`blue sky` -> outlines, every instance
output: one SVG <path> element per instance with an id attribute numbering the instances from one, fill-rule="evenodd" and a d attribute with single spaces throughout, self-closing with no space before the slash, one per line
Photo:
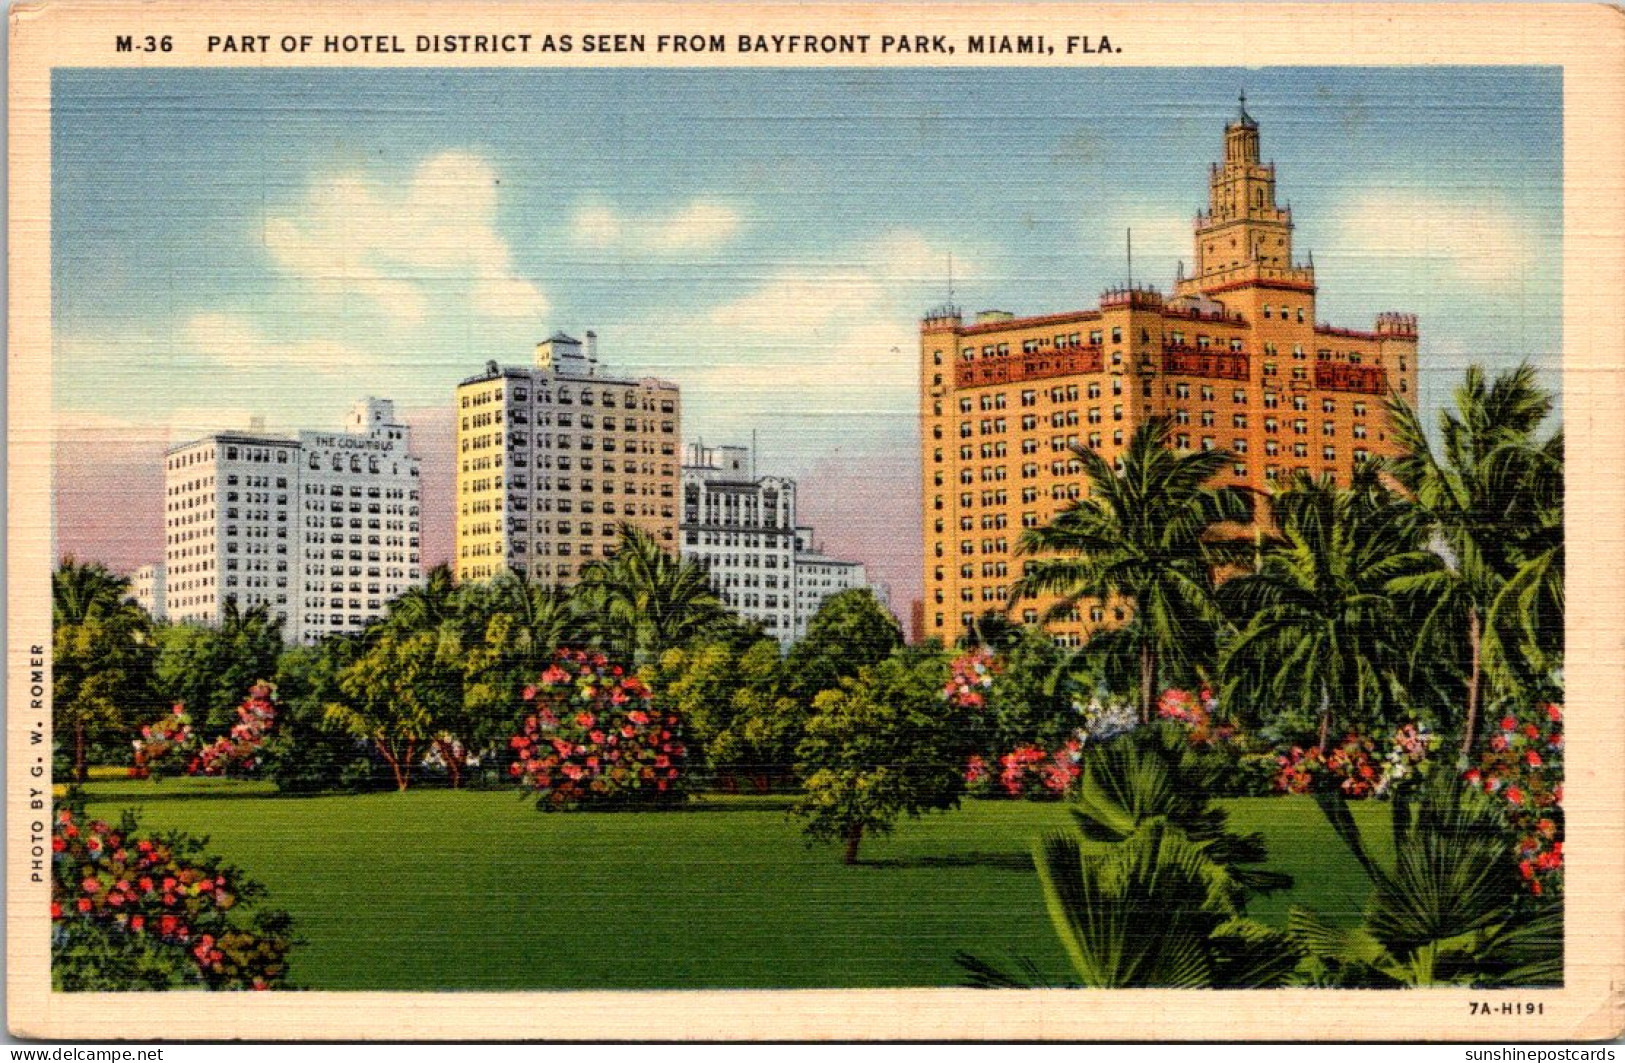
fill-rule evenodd
<path id="1" fill-rule="evenodd" d="M 264 414 L 273 426 L 333 425 L 354 396 L 381 393 L 410 408 L 448 405 L 453 384 L 489 358 L 522 363 L 551 331 L 596 329 L 610 367 L 673 377 L 685 387 L 686 434 L 723 442 L 759 431 L 764 465 L 798 475 L 830 461 L 896 460 L 914 450 L 916 316 L 944 297 L 950 252 L 961 304 L 1035 313 L 1092 306 L 1101 288 L 1124 279 L 1123 229 L 1135 229 L 1135 279 L 1170 284 L 1241 85 L 1297 222 L 1296 249 L 1316 257 L 1322 319 L 1365 328 L 1379 309 L 1421 314 L 1424 406 L 1438 408 L 1470 359 L 1497 366 L 1532 357 L 1555 388 L 1560 344 L 1561 72 L 1542 68 L 1399 70 L 251 71 L 57 71 L 53 91 L 53 255 L 57 409 L 86 426 L 195 432 Z"/>

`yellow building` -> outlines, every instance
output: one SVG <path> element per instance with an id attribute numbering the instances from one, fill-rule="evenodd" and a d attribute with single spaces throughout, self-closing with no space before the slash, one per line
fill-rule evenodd
<path id="1" fill-rule="evenodd" d="M 537 346 L 534 367 L 502 367 L 492 360 L 481 374 L 463 380 L 456 389 L 457 505 L 454 570 L 458 580 L 486 580 L 506 569 L 532 581 L 555 585 L 572 585 L 584 563 L 611 555 L 623 521 L 645 530 L 672 554 L 677 552 L 680 416 L 678 385 L 654 378 L 626 380 L 599 376 L 595 333 L 587 332 L 585 344 L 560 332 Z"/>
<path id="2" fill-rule="evenodd" d="M 1096 308 L 1034 317 L 985 310 L 967 324 L 957 307 L 943 306 L 925 315 L 920 331 L 924 562 L 923 634 L 952 643 L 981 613 L 1005 610 L 1025 560 L 1014 552 L 1023 529 L 1044 524 L 1086 492 L 1077 446 L 1090 448 L 1120 467 L 1120 453 L 1138 425 L 1159 415 L 1172 420 L 1176 448 L 1226 450 L 1233 460 L 1220 483 L 1266 491 L 1298 470 L 1347 482 L 1357 459 L 1392 453 L 1384 404 L 1389 394 L 1413 402 L 1417 385 L 1417 319 L 1406 313 L 1381 313 L 1370 331 L 1335 328 L 1316 320 L 1314 265 L 1293 260 L 1291 211 L 1277 205 L 1275 167 L 1261 162 L 1258 124 L 1245 112 L 1245 100 L 1225 130 L 1223 162 L 1211 166 L 1209 207 L 1195 219 L 1195 273 L 1177 278 L 1171 297 L 1146 286 L 1104 292 Z M 1081 645 L 1090 631 L 1126 620 L 1125 607 L 1096 602 L 1049 626 L 1062 644 Z M 1023 601 L 1012 618 L 1035 623 L 1048 602 Z"/>

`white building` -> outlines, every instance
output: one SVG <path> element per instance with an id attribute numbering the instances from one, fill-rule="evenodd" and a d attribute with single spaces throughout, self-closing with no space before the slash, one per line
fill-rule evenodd
<path id="1" fill-rule="evenodd" d="M 686 450 L 682 474 L 683 501 L 680 556 L 705 566 L 722 603 L 746 619 L 760 622 L 767 633 L 787 646 L 794 638 L 795 481 L 777 477 L 755 478 L 748 448 L 730 446 L 711 448 L 692 443 Z"/>
<path id="2" fill-rule="evenodd" d="M 808 626 L 826 598 L 846 590 L 867 587 L 866 569 L 862 563 L 827 557 L 813 539 L 813 528 L 799 526 L 795 531 L 796 548 L 794 573 L 795 577 L 796 623 L 794 638 L 798 640 L 806 636 Z"/>
<path id="3" fill-rule="evenodd" d="M 382 612 L 390 599 L 420 580 L 418 462 L 408 454 L 408 428 L 395 422 L 390 401 L 367 398 L 352 408 L 343 433 L 301 432 L 298 438 L 268 435 L 257 425 L 248 433 L 220 433 L 170 449 L 165 456 L 165 555 L 159 608 L 173 621 L 219 625 L 229 602 L 244 611 L 262 605 L 282 624 L 286 641 L 312 643 L 326 633 L 358 631 Z"/>
<path id="4" fill-rule="evenodd" d="M 296 616 L 291 618 L 299 642 L 314 643 L 326 634 L 357 631 L 383 614 L 389 602 L 421 581 L 420 550 L 419 461 L 408 453 L 409 428 L 395 421 L 392 401 L 368 397 L 351 408 L 342 433 L 300 432 L 301 568 Z"/>
<path id="5" fill-rule="evenodd" d="M 708 447 L 693 443 L 686 449 L 683 470 L 683 506 L 680 531 L 682 557 L 705 566 L 723 603 L 745 619 L 760 622 L 767 633 L 786 646 L 804 636 L 811 619 L 829 594 L 866 584 L 863 564 L 826 557 L 812 545 L 812 529 L 796 525 L 796 482 L 779 476 L 756 476 L 748 447 Z"/>
<path id="6" fill-rule="evenodd" d="M 133 573 L 131 580 L 131 595 L 139 606 L 145 610 L 154 620 L 163 621 L 166 613 L 165 568 L 163 562 L 142 566 Z"/>
<path id="7" fill-rule="evenodd" d="M 655 378 L 622 379 L 600 374 L 595 333 L 588 331 L 584 343 L 560 332 L 536 346 L 534 366 L 502 366 L 490 360 L 481 374 L 463 380 L 456 389 L 457 501 L 454 564 L 458 580 L 488 580 L 504 570 L 542 584 L 565 586 L 575 583 L 584 565 L 613 555 L 623 523 L 643 530 L 668 552 L 676 549 L 681 394 L 676 384 Z"/>

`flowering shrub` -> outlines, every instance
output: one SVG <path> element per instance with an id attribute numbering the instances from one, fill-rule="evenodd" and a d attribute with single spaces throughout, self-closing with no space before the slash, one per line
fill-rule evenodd
<path id="1" fill-rule="evenodd" d="M 1053 799 L 1062 796 L 1072 788 L 1080 773 L 1079 765 L 1085 740 L 1080 736 L 1069 740 L 1053 752 L 1034 745 L 1025 745 L 996 758 L 992 765 L 980 755 L 969 758 L 964 776 L 968 792 L 983 796 Z"/>
<path id="2" fill-rule="evenodd" d="M 1332 788 L 1353 799 L 1386 796 L 1405 781 L 1419 778 L 1427 773 L 1430 753 L 1438 746 L 1438 737 L 1423 725 L 1411 723 L 1398 728 L 1388 741 L 1387 748 L 1379 753 L 1373 738 L 1350 734 L 1324 754 L 1320 749 L 1295 747 L 1277 756 L 1278 771 L 1276 785 L 1277 790 L 1299 794 L 1323 787 Z"/>
<path id="3" fill-rule="evenodd" d="M 191 751 L 196 741 L 190 718 L 183 704 L 176 703 L 169 714 L 141 728 L 141 738 L 134 741 L 134 765 L 130 774 L 135 777 L 145 778 L 162 772 L 172 759 L 178 765 L 182 758 Z"/>
<path id="4" fill-rule="evenodd" d="M 996 675 L 1003 671 L 1002 665 L 991 651 L 985 648 L 978 648 L 956 658 L 950 665 L 950 678 L 944 689 L 943 697 L 958 708 L 980 708 L 985 706 Z"/>
<path id="5" fill-rule="evenodd" d="M 1081 741 L 1098 743 L 1135 730 L 1139 724 L 1137 710 L 1133 705 L 1125 702 L 1102 702 L 1098 696 L 1093 698 L 1086 704 L 1074 697 L 1072 706 L 1082 719 L 1079 735 Z"/>
<path id="6" fill-rule="evenodd" d="M 1499 730 L 1488 738 L 1477 765 L 1463 775 L 1468 784 L 1504 801 L 1503 812 L 1516 833 L 1520 875 L 1531 892 L 1538 895 L 1550 890 L 1561 891 L 1563 870 L 1562 809 L 1562 706 L 1546 703 L 1527 721 L 1508 714 L 1499 721 Z"/>
<path id="7" fill-rule="evenodd" d="M 251 919 L 243 917 L 245 906 L 264 891 L 202 851 L 203 842 L 177 834 L 165 839 L 137 836 L 135 816 L 127 812 L 119 826 L 88 818 L 79 808 L 59 810 L 53 823 L 52 934 L 53 986 L 68 990 L 125 990 L 194 987 L 213 989 L 263 989 L 283 987 L 286 977 L 286 957 L 292 943 L 286 914 L 261 912 Z"/>
<path id="8" fill-rule="evenodd" d="M 203 747 L 188 765 L 188 773 L 212 776 L 242 775 L 253 771 L 260 766 L 265 745 L 275 727 L 276 711 L 272 701 L 273 689 L 268 683 L 258 682 L 251 688 L 248 697 L 237 709 L 238 721 L 226 735 Z"/>
<path id="9" fill-rule="evenodd" d="M 1215 715 L 1218 709 L 1218 699 L 1209 689 L 1204 688 L 1197 692 L 1171 688 L 1164 691 L 1158 701 L 1157 718 L 1181 724 L 1186 730 L 1188 739 L 1193 745 L 1209 746 L 1236 739 L 1236 730 L 1229 725 L 1216 722 Z"/>
<path id="10" fill-rule="evenodd" d="M 509 744 L 516 758 L 509 770 L 525 789 L 538 793 L 537 807 L 546 810 L 637 806 L 671 802 L 682 796 L 682 770 L 687 751 L 681 740 L 679 717 L 656 708 L 652 693 L 642 681 L 597 653 L 560 650 L 555 662 L 522 694 L 534 709 Z"/>

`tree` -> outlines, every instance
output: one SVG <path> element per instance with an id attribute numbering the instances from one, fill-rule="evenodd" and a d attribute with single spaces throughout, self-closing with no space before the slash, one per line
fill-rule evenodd
<path id="1" fill-rule="evenodd" d="M 357 762 L 364 754 L 365 742 L 341 728 L 328 726 L 325 707 L 345 698 L 338 681 L 342 673 L 359 655 L 363 646 L 358 638 L 328 637 L 315 646 L 290 647 L 278 661 L 276 684 L 281 706 L 277 733 L 266 748 L 268 774 L 283 793 L 306 793 L 337 789 L 352 784 Z"/>
<path id="2" fill-rule="evenodd" d="M 1487 381 L 1482 367 L 1470 366 L 1455 396 L 1456 409 L 1441 411 L 1439 425 L 1442 445 L 1436 454 L 1416 411 L 1395 397 L 1388 404 L 1391 432 L 1402 453 L 1388 465 L 1395 479 L 1412 495 L 1429 531 L 1447 553 L 1446 566 L 1395 588 L 1430 603 L 1429 625 L 1463 633 L 1469 661 L 1461 723 L 1463 753 L 1472 752 L 1489 670 L 1500 667 L 1504 648 L 1496 630 L 1485 625 L 1496 601 L 1524 564 L 1535 562 L 1552 526 L 1551 476 L 1560 474 L 1560 441 L 1541 444 L 1535 436 L 1554 406 L 1552 396 L 1537 385 L 1535 369 L 1525 364 Z M 1560 557 L 1547 554 L 1548 573 Z M 1550 580 L 1525 575 L 1529 579 L 1550 586 Z"/>
<path id="3" fill-rule="evenodd" d="M 218 629 L 194 624 L 171 625 L 158 629 L 157 677 L 160 688 L 170 699 L 183 703 L 205 731 L 230 727 L 244 690 L 274 675 L 284 647 L 280 622 L 272 619 L 268 606 L 260 605 L 244 610 L 233 601 L 226 602 Z"/>
<path id="4" fill-rule="evenodd" d="M 804 792 L 791 811 L 806 820 L 805 831 L 812 839 L 844 842 L 844 863 L 855 864 L 865 832 L 889 833 L 899 815 L 919 816 L 926 812 L 956 808 L 964 786 L 963 767 L 970 750 L 966 737 L 968 728 L 941 694 L 949 674 L 943 660 L 901 653 L 841 681 L 839 688 L 818 694 L 797 751 Z"/>
<path id="5" fill-rule="evenodd" d="M 1236 700 L 1268 702 L 1287 722 L 1317 720 L 1319 748 L 1326 752 L 1339 710 L 1365 721 L 1381 720 L 1403 695 L 1392 677 L 1413 644 L 1389 590 L 1394 581 L 1436 571 L 1440 559 L 1422 549 L 1408 504 L 1380 485 L 1375 465 L 1357 468 L 1351 489 L 1339 489 L 1329 477 L 1316 480 L 1301 472 L 1271 503 L 1280 536 L 1261 555 L 1256 572 L 1225 583 L 1221 592 L 1232 614 L 1245 619 L 1245 627 L 1227 647 L 1223 665 L 1228 690 Z"/>
<path id="6" fill-rule="evenodd" d="M 862 668 L 880 664 L 903 644 L 902 630 L 896 620 L 867 587 L 839 592 L 825 599 L 809 624 L 806 636 L 792 647 L 788 655 L 788 669 L 792 693 L 809 704 L 820 691 L 836 689 L 841 679 L 856 676 Z"/>
<path id="7" fill-rule="evenodd" d="M 752 780 L 760 791 L 767 789 L 772 778 L 791 772 L 797 745 L 804 731 L 807 707 L 787 694 L 786 669 L 776 641 L 765 637 L 740 650 L 726 642 L 708 641 L 666 653 L 652 675 L 652 684 L 660 693 L 661 700 L 683 719 L 690 739 L 701 749 L 707 769 L 730 789 L 741 775 Z"/>
<path id="8" fill-rule="evenodd" d="M 378 630 L 357 659 L 340 673 L 338 684 L 345 699 L 327 706 L 325 722 L 371 743 L 392 770 L 398 790 L 408 789 L 413 769 L 429 747 L 440 748 L 456 786 L 460 780 L 461 755 L 449 747 L 455 739 L 447 732 L 447 721 L 460 719 L 463 705 L 460 648 L 444 629 L 412 632 L 397 631 L 385 625 Z"/>
<path id="9" fill-rule="evenodd" d="M 463 686 L 468 748 L 482 751 L 507 741 L 520 714 L 522 693 L 552 661 L 558 648 L 585 641 L 572 613 L 569 595 L 557 589 L 525 581 L 506 572 L 487 583 L 464 585 L 458 592 L 456 628 L 464 646 Z"/>
<path id="10" fill-rule="evenodd" d="M 1214 597 L 1214 569 L 1250 558 L 1252 544 L 1216 535 L 1218 525 L 1249 520 L 1250 498 L 1242 489 L 1206 487 L 1231 461 L 1227 452 L 1210 451 L 1182 454 L 1167 448 L 1172 423 L 1154 418 L 1137 429 L 1122 457 L 1121 474 L 1095 451 L 1075 446 L 1089 484 L 1088 494 L 1045 525 L 1023 532 L 1017 552 L 1037 557 L 1012 588 L 1014 600 L 1058 594 L 1060 600 L 1048 610 L 1051 618 L 1073 609 L 1081 600 L 1125 601 L 1133 605 L 1140 681 L 1139 705 L 1142 721 L 1150 721 L 1161 661 L 1182 659 L 1212 644 L 1223 618 Z"/>
<path id="11" fill-rule="evenodd" d="M 1563 976 L 1562 904 L 1521 898 L 1504 820 L 1482 795 L 1466 790 L 1452 772 L 1433 775 L 1419 803 L 1396 799 L 1390 803 L 1389 845 L 1368 846 L 1345 801 L 1335 795 L 1321 795 L 1319 802 L 1334 829 L 1372 881 L 1373 889 L 1360 926 L 1335 928 L 1307 909 L 1293 908 L 1289 914 L 1288 931 L 1314 962 L 1321 983 L 1355 987 L 1429 986 L 1450 984 L 1519 986 L 1560 984 Z M 1381 862 L 1376 854 L 1391 848 L 1392 858 Z"/>
<path id="12" fill-rule="evenodd" d="M 614 555 L 584 565 L 575 592 L 578 614 L 595 642 L 615 657 L 632 660 L 637 667 L 652 663 L 667 649 L 684 644 L 725 620 L 727 615 L 702 566 L 676 558 L 645 531 L 623 521 Z"/>
<path id="13" fill-rule="evenodd" d="M 133 719 L 151 718 L 160 705 L 152 689 L 153 652 L 150 621 L 143 610 L 127 597 L 129 583 L 98 564 L 81 564 L 67 556 L 53 575 L 53 728 L 59 746 L 71 746 L 75 781 L 85 781 L 89 748 L 94 741 L 123 735 Z"/>

